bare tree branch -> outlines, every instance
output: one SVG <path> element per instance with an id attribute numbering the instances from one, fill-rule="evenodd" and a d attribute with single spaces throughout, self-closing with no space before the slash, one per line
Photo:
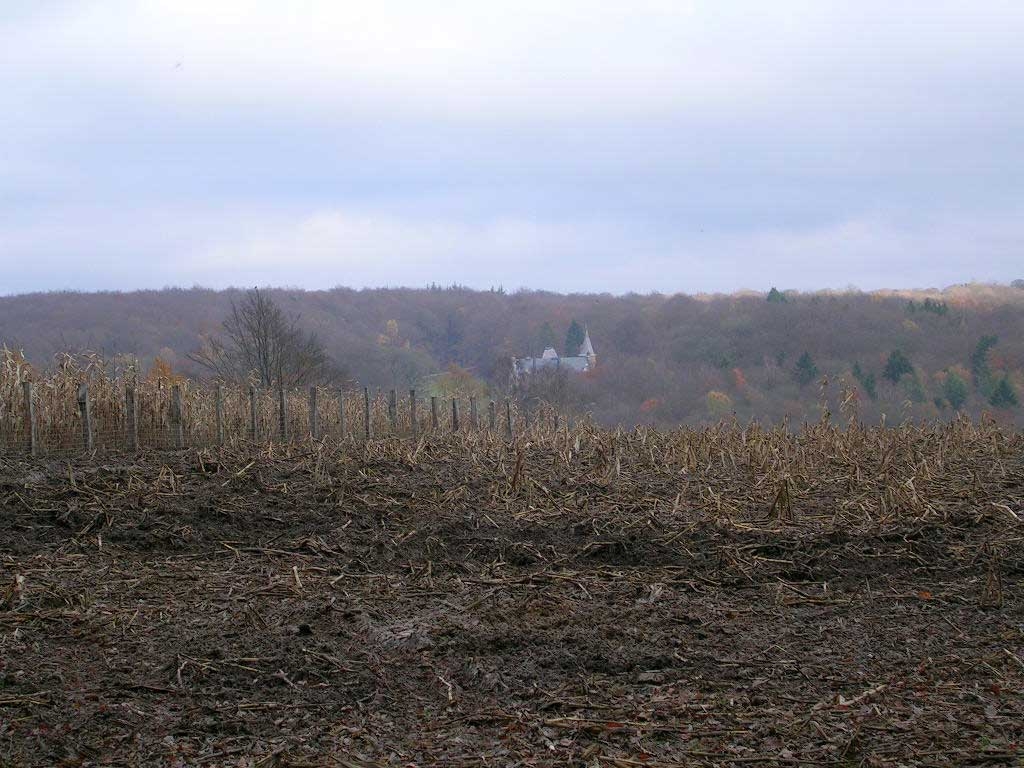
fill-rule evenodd
<path id="1" fill-rule="evenodd" d="M 231 312 L 223 323 L 223 337 L 205 337 L 199 349 L 189 355 L 190 359 L 221 379 L 237 381 L 253 379 L 261 386 L 268 387 L 280 384 L 288 387 L 331 382 L 337 378 L 337 372 L 315 333 L 303 330 L 299 324 L 299 316 L 287 316 L 265 292 L 253 288 L 239 303 L 232 302 Z"/>

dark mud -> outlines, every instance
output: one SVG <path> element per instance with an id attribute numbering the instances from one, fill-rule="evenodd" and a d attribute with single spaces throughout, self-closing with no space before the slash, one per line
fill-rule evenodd
<path id="1" fill-rule="evenodd" d="M 750 491 L 762 482 L 754 469 L 610 476 L 557 470 L 558 456 L 539 447 L 518 479 L 498 447 L 473 462 L 427 444 L 413 457 L 399 447 L 269 455 L 164 454 L 47 464 L 8 461 L 0 471 L 0 765 L 454 766 L 905 765 L 1022 764 L 1024 732 L 1024 598 L 1021 593 L 1023 526 L 992 503 L 1020 511 L 1023 474 L 1018 464 L 942 505 L 942 514 L 899 514 L 855 520 L 834 514 L 844 490 L 797 492 L 791 523 L 769 516 L 771 491 Z M 725 514 L 703 487 L 733 500 Z"/>

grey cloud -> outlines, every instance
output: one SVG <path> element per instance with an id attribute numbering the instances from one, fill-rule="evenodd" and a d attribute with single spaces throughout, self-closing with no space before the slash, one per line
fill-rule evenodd
<path id="1" fill-rule="evenodd" d="M 307 285 L 447 281 L 596 290 L 723 290 L 748 286 L 930 285 L 967 279 L 1013 280 L 1024 193 L 1024 99 L 1022 95 L 1024 12 L 1016 4 L 941 2 L 922 8 L 879 3 L 794 2 L 763 6 L 646 2 L 625 14 L 584 4 L 452 6 L 428 16 L 419 5 L 399 4 L 366 14 L 349 35 L 332 31 L 352 14 L 345 4 L 322 4 L 322 25 L 275 5 L 154 2 L 23 5 L 0 28 L 0 263 L 20 267 L 0 290 L 274 282 Z M 273 259 L 284 259 L 300 273 L 279 269 Z"/>

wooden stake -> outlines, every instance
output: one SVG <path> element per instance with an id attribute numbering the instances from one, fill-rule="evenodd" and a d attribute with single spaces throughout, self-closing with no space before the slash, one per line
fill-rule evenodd
<path id="1" fill-rule="evenodd" d="M 24 408 L 27 430 L 28 450 L 30 456 L 36 456 L 38 448 L 37 443 L 37 429 L 35 415 L 35 407 L 33 393 L 33 387 L 31 382 L 27 381 L 23 383 Z"/>
<path id="2" fill-rule="evenodd" d="M 437 431 L 439 427 L 439 415 L 438 398 L 435 396 L 431 396 L 431 425 L 432 431 Z"/>
<path id="3" fill-rule="evenodd" d="M 490 400 L 488 406 L 488 426 L 490 431 L 493 432 L 496 430 L 496 422 L 497 418 L 496 409 L 496 404 L 494 400 Z"/>
<path id="4" fill-rule="evenodd" d="M 170 417 L 173 449 L 181 449 L 184 447 L 184 442 L 182 418 L 182 402 L 180 385 L 174 384 L 171 388 L 171 406 Z"/>
<path id="5" fill-rule="evenodd" d="M 318 394 L 316 386 L 311 386 L 309 392 L 309 428 L 310 436 L 313 440 L 317 440 L 319 436 L 318 401 Z"/>
<path id="6" fill-rule="evenodd" d="M 222 384 L 218 383 L 215 387 L 215 418 L 216 442 L 219 447 L 223 447 L 225 440 L 223 390 Z"/>
<path id="7" fill-rule="evenodd" d="M 137 414 L 138 412 L 136 391 L 133 385 L 127 385 L 125 393 L 126 435 L 127 449 L 131 452 L 135 452 L 138 448 L 138 437 Z"/>
<path id="8" fill-rule="evenodd" d="M 83 442 L 83 446 L 86 451 L 91 451 L 93 448 L 93 437 L 91 419 L 91 411 L 89 397 L 89 389 L 88 384 L 84 383 L 80 385 L 77 395 L 77 399 L 81 418 L 81 423 Z"/>
<path id="9" fill-rule="evenodd" d="M 459 431 L 459 412 L 457 399 L 453 396 L 452 400 L 451 417 L 451 422 L 452 432 L 455 433 Z"/>
<path id="10" fill-rule="evenodd" d="M 514 435 L 511 402 L 511 398 L 506 398 L 505 402 L 506 418 L 506 431 L 508 440 L 512 440 Z"/>
<path id="11" fill-rule="evenodd" d="M 365 439 L 369 440 L 371 436 L 371 419 L 370 396 L 368 387 L 364 387 L 364 433 Z"/>
<path id="12" fill-rule="evenodd" d="M 279 436 L 282 443 L 287 442 L 288 438 L 287 409 L 285 390 L 282 383 L 278 388 L 278 416 Z"/>
<path id="13" fill-rule="evenodd" d="M 257 429 L 257 388 L 253 385 L 249 385 L 249 435 L 251 442 L 256 443 L 258 434 Z"/>
<path id="14" fill-rule="evenodd" d="M 478 421 L 477 404 L 475 396 L 470 396 L 470 427 L 475 430 L 478 426 Z"/>
<path id="15" fill-rule="evenodd" d="M 390 427 L 392 434 L 397 433 L 397 391 L 394 389 L 390 389 L 388 396 L 388 415 Z"/>

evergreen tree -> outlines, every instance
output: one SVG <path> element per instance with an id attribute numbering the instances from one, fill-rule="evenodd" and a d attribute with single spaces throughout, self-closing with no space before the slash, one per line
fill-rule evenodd
<path id="1" fill-rule="evenodd" d="M 858 381 L 870 399 L 874 400 L 877 398 L 876 381 L 876 375 L 872 372 L 867 372 L 862 369 L 858 361 L 854 363 L 853 370 L 854 378 Z"/>
<path id="2" fill-rule="evenodd" d="M 776 287 L 772 287 L 768 293 L 766 299 L 770 303 L 786 303 L 787 299 L 784 293 L 780 292 Z"/>
<path id="3" fill-rule="evenodd" d="M 948 372 L 943 387 L 943 391 L 945 398 L 954 410 L 960 410 L 966 401 L 968 394 L 968 389 L 967 382 L 955 372 Z"/>
<path id="4" fill-rule="evenodd" d="M 981 337 L 971 356 L 971 371 L 975 379 L 975 384 L 984 395 L 991 396 L 993 389 L 994 383 L 988 361 L 988 354 L 990 350 L 998 341 L 998 337 L 993 335 L 986 335 Z"/>
<path id="5" fill-rule="evenodd" d="M 884 377 L 891 381 L 894 384 L 898 383 L 901 377 L 905 374 L 913 372 L 913 368 L 911 362 L 903 352 L 899 350 L 893 350 L 890 354 L 883 372 Z"/>
<path id="6" fill-rule="evenodd" d="M 990 404 L 994 407 L 1001 408 L 1007 408 L 1016 406 L 1018 402 L 1017 394 L 1007 378 L 1004 376 L 994 387 L 991 395 L 989 399 Z"/>
<path id="7" fill-rule="evenodd" d="M 798 360 L 795 370 L 795 377 L 800 386 L 804 386 L 814 380 L 818 374 L 818 369 L 809 353 L 805 351 Z"/>
<path id="8" fill-rule="evenodd" d="M 582 346 L 585 336 L 585 332 L 582 326 L 573 318 L 567 332 L 564 347 L 566 356 L 575 356 L 579 354 L 580 347 Z"/>

